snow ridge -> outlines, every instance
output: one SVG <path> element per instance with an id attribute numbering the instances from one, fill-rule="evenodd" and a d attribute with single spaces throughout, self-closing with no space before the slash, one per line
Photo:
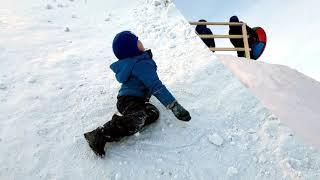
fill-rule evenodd
<path id="1" fill-rule="evenodd" d="M 320 125 L 319 121 L 320 117 L 320 112 L 318 109 L 318 103 L 320 100 L 320 83 L 315 80 L 308 77 L 297 71 L 285 66 L 254 61 L 248 61 L 244 60 L 240 61 L 236 58 L 228 56 L 219 55 L 218 59 L 231 70 L 238 79 L 260 100 L 263 105 L 272 111 L 284 123 L 300 136 L 304 138 L 309 142 L 320 148 L 320 142 L 318 138 L 320 135 L 319 129 Z"/>

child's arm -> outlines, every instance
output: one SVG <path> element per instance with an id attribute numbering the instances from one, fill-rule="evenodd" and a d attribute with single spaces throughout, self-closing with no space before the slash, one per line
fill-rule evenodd
<path id="1" fill-rule="evenodd" d="M 141 61 L 136 64 L 133 70 L 133 74 L 141 81 L 142 81 L 145 86 L 150 90 L 151 94 L 155 96 L 165 107 L 167 107 L 175 101 L 176 101 L 174 97 L 162 83 L 159 78 L 156 72 L 156 66 L 154 62 L 152 61 Z"/>
<path id="2" fill-rule="evenodd" d="M 163 85 L 158 76 L 156 72 L 156 66 L 154 62 L 152 61 L 142 61 L 138 63 L 137 63 L 133 71 L 133 73 L 138 79 L 142 81 L 145 86 L 150 90 L 152 95 L 153 95 L 166 107 L 172 110 L 174 114 L 179 120 L 188 121 L 191 119 L 189 112 L 182 107 L 176 100 L 166 87 L 167 86 Z"/>

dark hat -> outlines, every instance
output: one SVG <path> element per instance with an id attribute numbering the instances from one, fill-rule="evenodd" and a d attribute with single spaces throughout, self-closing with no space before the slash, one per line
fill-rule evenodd
<path id="1" fill-rule="evenodd" d="M 197 22 L 208 22 L 206 20 L 202 19 Z"/>
<path id="2" fill-rule="evenodd" d="M 239 22 L 239 20 L 237 16 L 233 16 L 230 18 L 230 22 Z"/>
<path id="3" fill-rule="evenodd" d="M 115 37 L 113 41 L 113 46 L 112 44 L 113 51 L 115 55 L 118 59 L 124 59 L 129 57 L 133 57 L 141 54 L 141 52 L 138 48 L 137 43 L 138 42 L 138 38 L 136 35 L 129 31 L 125 31 L 118 33 Z"/>

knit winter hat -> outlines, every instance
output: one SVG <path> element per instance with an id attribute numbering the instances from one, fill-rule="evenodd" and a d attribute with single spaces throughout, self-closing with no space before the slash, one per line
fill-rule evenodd
<path id="1" fill-rule="evenodd" d="M 115 37 L 113 41 L 113 46 L 112 44 L 113 51 L 115 55 L 118 59 L 123 59 L 140 55 L 142 53 L 138 48 L 137 44 L 138 40 L 138 38 L 136 35 L 129 31 L 125 31 L 118 33 Z"/>
<path id="2" fill-rule="evenodd" d="M 230 18 L 230 22 L 239 22 L 239 20 L 237 16 L 233 16 Z"/>
<path id="3" fill-rule="evenodd" d="M 197 22 L 208 22 L 206 20 L 202 19 Z"/>

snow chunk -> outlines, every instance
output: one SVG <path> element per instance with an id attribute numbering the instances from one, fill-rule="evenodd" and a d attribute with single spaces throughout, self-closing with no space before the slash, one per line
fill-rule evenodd
<path id="1" fill-rule="evenodd" d="M 64 31 L 66 32 L 70 32 L 70 28 L 68 27 L 66 27 Z"/>
<path id="2" fill-rule="evenodd" d="M 249 134 L 253 134 L 257 132 L 255 131 L 257 130 L 250 128 L 248 131 Z"/>
<path id="3" fill-rule="evenodd" d="M 269 120 L 271 121 L 278 120 L 278 119 L 276 115 L 273 114 L 269 116 L 268 119 Z"/>
<path id="4" fill-rule="evenodd" d="M 218 145 L 216 146 L 221 146 L 222 145 L 224 141 L 222 137 L 215 133 L 213 134 L 212 134 L 208 136 L 208 140 L 213 144 Z"/>
<path id="5" fill-rule="evenodd" d="M 229 167 L 227 171 L 227 175 L 229 176 L 233 176 L 238 174 L 238 172 L 237 168 L 233 167 Z"/>
<path id="6" fill-rule="evenodd" d="M 159 1 L 154 1 L 154 5 L 157 6 L 161 5 L 161 2 Z"/>
<path id="7" fill-rule="evenodd" d="M 170 3 L 171 5 L 172 1 L 173 0 L 165 0 L 164 3 L 165 3 L 165 7 L 168 7 Z"/>

